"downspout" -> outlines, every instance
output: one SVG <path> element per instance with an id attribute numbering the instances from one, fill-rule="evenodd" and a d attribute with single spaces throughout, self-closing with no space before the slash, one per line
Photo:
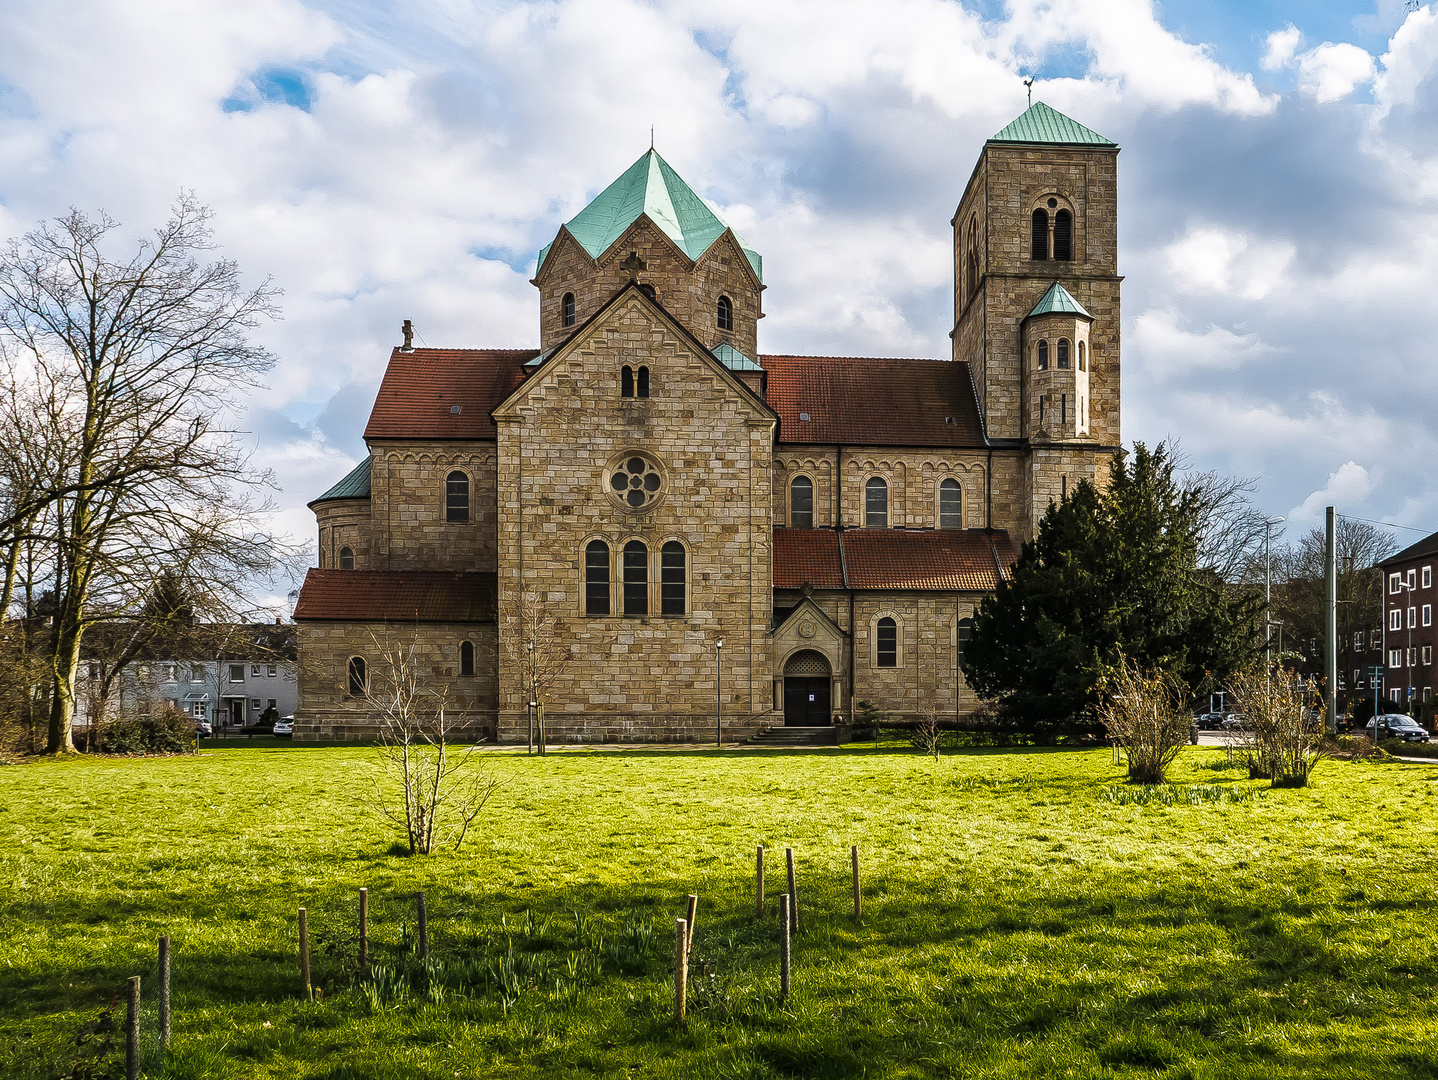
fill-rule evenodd
<path id="1" fill-rule="evenodd" d="M 993 450 L 991 445 L 987 453 L 986 486 L 986 529 L 991 532 L 993 528 L 992 513 L 992 486 Z M 986 440 L 987 435 L 985 431 Z"/>
<path id="2" fill-rule="evenodd" d="M 855 594 L 850 584 L 841 528 L 838 534 L 842 581 L 848 595 L 848 629 L 850 638 L 848 652 L 848 710 L 849 722 L 852 726 L 854 721 L 855 675 L 855 647 L 856 637 L 854 621 L 855 615 Z"/>

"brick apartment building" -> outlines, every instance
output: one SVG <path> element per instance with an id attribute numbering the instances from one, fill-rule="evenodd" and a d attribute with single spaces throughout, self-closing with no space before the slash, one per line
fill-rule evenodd
<path id="1" fill-rule="evenodd" d="M 1406 706 L 1409 701 L 1421 703 L 1431 700 L 1434 686 L 1433 665 L 1434 644 L 1438 642 L 1433 616 L 1438 597 L 1433 572 L 1438 563 L 1438 532 L 1422 540 L 1378 563 L 1384 577 L 1385 615 L 1383 625 L 1383 653 L 1387 673 L 1382 694 L 1390 706 Z"/>

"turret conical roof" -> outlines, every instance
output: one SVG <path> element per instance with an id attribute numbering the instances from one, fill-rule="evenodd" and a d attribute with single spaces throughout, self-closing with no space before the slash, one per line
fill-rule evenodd
<path id="1" fill-rule="evenodd" d="M 1055 282 L 1027 317 L 1032 317 L 1045 314 L 1071 314 L 1092 320 L 1093 316 L 1070 294 L 1062 284 Z"/>

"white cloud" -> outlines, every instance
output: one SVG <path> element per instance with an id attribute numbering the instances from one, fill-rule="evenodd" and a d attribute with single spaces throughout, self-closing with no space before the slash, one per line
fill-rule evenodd
<path id="1" fill-rule="evenodd" d="M 1284 30 L 1272 32 L 1267 36 L 1265 51 L 1260 60 L 1260 65 L 1264 70 L 1273 71 L 1279 70 L 1291 63 L 1302 40 L 1302 33 L 1290 23 Z"/>
<path id="2" fill-rule="evenodd" d="M 1211 324 L 1201 334 L 1185 331 L 1179 327 L 1180 316 L 1174 310 L 1149 310 L 1134 319 L 1134 329 L 1129 341 L 1139 363 L 1156 378 L 1165 379 L 1222 370 L 1233 370 L 1251 362 L 1265 360 L 1278 351 L 1261 341 L 1257 334 L 1240 334 Z"/>
<path id="3" fill-rule="evenodd" d="M 1241 233 L 1210 226 L 1193 229 L 1164 250 L 1167 268 L 1181 288 L 1194 292 L 1211 292 L 1253 301 L 1262 300 L 1280 286 L 1296 252 L 1292 243 L 1254 240 Z"/>
<path id="4" fill-rule="evenodd" d="M 1365 502 L 1374 490 L 1374 482 L 1367 469 L 1350 460 L 1328 475 L 1327 483 L 1321 488 L 1313 492 L 1299 504 L 1288 511 L 1287 516 L 1290 528 L 1298 529 L 1323 521 L 1326 506 L 1334 505 L 1341 513 Z"/>
<path id="5" fill-rule="evenodd" d="M 1438 9 L 1430 5 L 1425 5 L 1409 14 L 1388 43 L 1388 49 L 1380 59 L 1381 69 L 1375 78 L 1374 97 L 1385 114 L 1395 106 L 1412 102 L 1420 85 L 1431 75 L 1438 60 Z"/>
<path id="6" fill-rule="evenodd" d="M 1373 81 L 1376 74 L 1376 67 L 1373 57 L 1363 49 L 1348 43 L 1325 43 L 1298 57 L 1300 88 L 1321 103 L 1328 103 L 1347 97 L 1360 85 Z"/>

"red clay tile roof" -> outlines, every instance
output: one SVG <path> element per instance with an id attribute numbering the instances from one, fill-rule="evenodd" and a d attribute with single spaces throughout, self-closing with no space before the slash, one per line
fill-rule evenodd
<path id="1" fill-rule="evenodd" d="M 294 619 L 411 622 L 494 622 L 496 606 L 496 574 L 492 572 L 361 571 L 309 569 L 294 612 Z"/>
<path id="2" fill-rule="evenodd" d="M 796 529 L 782 528 L 775 531 L 773 566 L 773 585 L 779 588 L 798 588 L 807 583 L 817 588 L 844 588 L 839 545 L 839 533 L 831 529 Z"/>
<path id="3" fill-rule="evenodd" d="M 968 363 L 936 360 L 764 355 L 759 359 L 767 374 L 767 400 L 780 416 L 779 443 L 978 447 L 986 444 Z"/>
<path id="4" fill-rule="evenodd" d="M 991 591 L 998 585 L 997 559 L 1007 570 L 1017 561 L 1017 551 L 1006 531 L 946 530 L 847 529 L 841 532 L 829 529 L 780 529 L 775 530 L 773 583 L 776 588 L 797 588 L 807 583 L 817 588 L 900 589 L 948 591 Z"/>
<path id="5" fill-rule="evenodd" d="M 415 349 L 409 352 L 396 348 L 392 353 L 364 434 L 365 439 L 412 438 L 495 440 L 497 432 L 489 414 L 524 380 L 523 364 L 539 355 L 537 350 Z M 458 415 L 452 411 L 455 406 L 462 408 Z"/>

